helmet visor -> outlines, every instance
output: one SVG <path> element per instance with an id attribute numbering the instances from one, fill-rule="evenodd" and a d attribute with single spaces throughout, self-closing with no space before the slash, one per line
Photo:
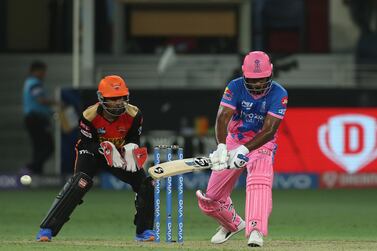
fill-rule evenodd
<path id="1" fill-rule="evenodd" d="M 129 96 L 121 96 L 123 97 L 104 98 L 104 99 L 101 103 L 103 107 L 106 111 L 112 115 L 117 116 L 119 116 L 125 113 L 127 106 L 129 102 Z"/>
<path id="2" fill-rule="evenodd" d="M 271 82 L 272 82 L 271 78 L 249 78 L 243 77 L 245 88 L 253 95 L 266 95 L 269 90 L 271 86 Z"/>

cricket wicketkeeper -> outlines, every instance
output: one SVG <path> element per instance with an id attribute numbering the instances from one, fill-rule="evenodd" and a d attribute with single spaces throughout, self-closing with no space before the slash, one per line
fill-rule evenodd
<path id="1" fill-rule="evenodd" d="M 136 212 L 134 222 L 136 226 L 136 241 L 153 241 L 155 236 L 153 229 L 154 213 L 154 189 L 151 178 L 147 178 L 143 168 L 147 155 L 145 148 L 139 148 L 143 117 L 140 111 L 136 106 L 129 104 L 129 91 L 124 80 L 118 76 L 113 75 L 104 77 L 100 82 L 98 88 L 98 103 L 89 107 L 84 111 L 79 124 L 80 128 L 80 137 L 76 145 L 76 158 L 73 175 L 64 186 L 56 198 L 46 216 L 43 220 L 36 238 L 39 241 L 50 241 L 52 236 L 56 236 L 65 223 L 69 220 L 71 214 L 77 205 L 81 204 L 84 196 L 92 186 L 94 177 L 98 171 L 105 171 L 109 172 L 124 182 L 129 183 L 136 194 L 135 202 Z"/>
<path id="2" fill-rule="evenodd" d="M 200 189 L 197 193 L 199 207 L 205 214 L 214 218 L 221 226 L 218 232 L 212 237 L 211 242 L 217 244 L 227 241 L 230 237 L 246 228 L 246 236 L 248 240 L 248 245 L 254 247 L 263 245 L 263 238 L 268 232 L 268 219 L 272 209 L 273 160 L 277 147 L 275 135 L 286 111 L 288 100 L 287 91 L 279 84 L 272 80 L 273 66 L 268 55 L 260 51 L 252 51 L 245 58 L 242 66 L 243 76 L 230 81 L 224 92 L 219 108 L 216 121 L 216 137 L 218 144 L 217 150 L 210 155 L 211 160 L 214 165 L 205 195 Z M 244 170 L 245 166 L 247 170 L 245 216 L 245 221 L 237 214 L 232 202 L 230 195 L 240 175 Z M 249 160 L 245 162 L 242 156 L 246 156 Z"/>

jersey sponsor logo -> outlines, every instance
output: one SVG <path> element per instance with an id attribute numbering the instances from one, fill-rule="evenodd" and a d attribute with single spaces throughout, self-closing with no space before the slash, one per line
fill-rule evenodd
<path id="1" fill-rule="evenodd" d="M 90 127 L 86 125 L 86 124 L 81 121 L 80 122 L 80 127 L 85 130 L 88 131 L 90 131 Z"/>
<path id="2" fill-rule="evenodd" d="M 288 102 L 288 97 L 284 97 L 281 99 L 281 103 L 283 106 L 287 106 Z"/>
<path id="3" fill-rule="evenodd" d="M 253 122 L 257 121 L 257 123 L 264 121 L 265 117 L 265 116 L 255 113 L 248 113 L 241 111 L 241 118 L 246 122 L 251 123 L 255 123 Z"/>
<path id="4" fill-rule="evenodd" d="M 84 136 L 88 138 L 92 138 L 92 134 L 91 133 L 86 131 L 82 129 L 80 131 Z"/>
<path id="5" fill-rule="evenodd" d="M 340 166 L 349 173 L 354 173 L 377 158 L 377 142 L 376 137 L 377 123 L 374 117 L 357 114 L 349 114 L 345 115 L 339 115 L 330 117 L 327 123 L 320 126 L 318 130 L 318 140 L 320 148 L 326 157 Z"/>
<path id="6" fill-rule="evenodd" d="M 81 155 L 86 154 L 90 154 L 88 155 L 94 156 L 94 154 L 89 151 L 85 149 L 83 150 L 79 150 L 79 154 Z"/>
<path id="7" fill-rule="evenodd" d="M 223 99 L 231 101 L 229 100 L 232 100 L 233 96 L 233 94 L 229 88 L 227 86 L 226 88 L 223 95 Z"/>
<path id="8" fill-rule="evenodd" d="M 253 103 L 251 102 L 246 101 L 242 101 L 241 106 L 242 104 L 242 108 L 243 107 L 246 109 L 251 109 L 253 105 Z"/>
<path id="9" fill-rule="evenodd" d="M 119 132 L 123 132 L 121 133 L 127 132 L 127 129 L 125 127 L 121 126 L 117 127 L 117 129 Z"/>

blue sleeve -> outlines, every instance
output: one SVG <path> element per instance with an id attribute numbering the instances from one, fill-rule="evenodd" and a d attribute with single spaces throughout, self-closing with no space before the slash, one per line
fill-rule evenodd
<path id="1" fill-rule="evenodd" d="M 237 103 L 239 92 L 237 89 L 236 83 L 233 81 L 231 81 L 225 89 L 221 101 L 221 105 L 235 109 L 237 108 Z"/>
<path id="2" fill-rule="evenodd" d="M 288 100 L 288 94 L 286 90 L 283 89 L 276 93 L 272 99 L 270 108 L 268 112 L 270 114 L 281 119 L 283 119 L 287 108 Z"/>
<path id="3" fill-rule="evenodd" d="M 28 82 L 29 88 L 29 92 L 30 96 L 37 98 L 42 96 L 42 97 L 46 95 L 43 85 L 38 81 L 34 79 L 32 79 L 28 80 L 29 84 Z"/>
<path id="4" fill-rule="evenodd" d="M 30 92 L 31 96 L 35 97 L 39 97 L 43 96 L 41 97 L 45 96 L 45 93 L 43 87 L 39 85 L 35 85 L 30 88 Z"/>

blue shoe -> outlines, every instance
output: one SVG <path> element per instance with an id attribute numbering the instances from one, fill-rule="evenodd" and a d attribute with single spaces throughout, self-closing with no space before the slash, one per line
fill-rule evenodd
<path id="1" fill-rule="evenodd" d="M 154 241 L 155 239 L 155 234 L 154 230 L 145 230 L 143 233 L 139 234 L 136 235 L 135 240 L 138 241 Z"/>
<path id="2" fill-rule="evenodd" d="M 36 237 L 36 240 L 40 242 L 47 242 L 51 241 L 52 236 L 52 232 L 51 229 L 47 228 L 41 228 L 38 233 Z"/>

